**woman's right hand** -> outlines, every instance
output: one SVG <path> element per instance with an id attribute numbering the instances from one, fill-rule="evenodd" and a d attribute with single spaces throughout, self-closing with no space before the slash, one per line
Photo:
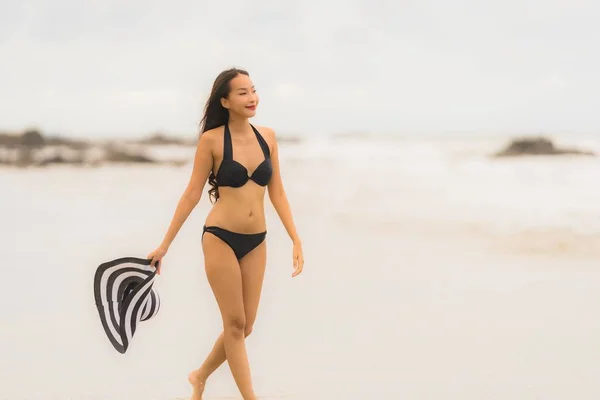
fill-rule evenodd
<path id="1" fill-rule="evenodd" d="M 155 250 L 148 254 L 147 258 L 152 260 L 151 263 L 152 266 L 156 266 L 158 275 L 160 275 L 161 269 L 161 261 L 164 256 L 167 252 L 167 248 L 163 246 L 159 246 L 159 247 L 155 249 Z"/>

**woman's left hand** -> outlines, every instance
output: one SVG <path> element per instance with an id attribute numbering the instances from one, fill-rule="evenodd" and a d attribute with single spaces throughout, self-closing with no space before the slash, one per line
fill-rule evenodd
<path id="1" fill-rule="evenodd" d="M 293 271 L 292 277 L 294 277 L 301 273 L 303 269 L 304 260 L 303 256 L 302 247 L 300 241 L 296 241 L 298 242 L 294 242 L 293 249 L 293 261 L 294 273 Z"/>

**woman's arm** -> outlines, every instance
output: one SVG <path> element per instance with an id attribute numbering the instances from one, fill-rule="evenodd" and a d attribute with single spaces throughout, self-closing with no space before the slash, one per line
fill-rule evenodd
<path id="1" fill-rule="evenodd" d="M 164 249 L 168 249 L 181 227 L 201 198 L 203 190 L 213 165 L 212 146 L 212 136 L 209 131 L 201 134 L 198 142 L 194 159 L 192 173 L 188 184 L 178 203 L 173 217 L 167 232 L 161 244 Z"/>
<path id="2" fill-rule="evenodd" d="M 264 128 L 272 140 L 273 145 L 273 149 L 271 153 L 271 160 L 273 168 L 273 173 L 268 185 L 268 191 L 270 200 L 285 228 L 290 238 L 295 245 L 300 245 L 301 242 L 295 227 L 289 203 L 286 195 L 281 176 L 280 169 L 278 151 L 278 145 L 275 133 L 272 129 Z"/>

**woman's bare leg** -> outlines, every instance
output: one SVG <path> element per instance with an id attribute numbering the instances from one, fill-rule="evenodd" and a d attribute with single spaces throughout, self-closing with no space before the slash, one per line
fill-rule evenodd
<path id="1" fill-rule="evenodd" d="M 243 298 L 246 321 L 244 336 L 246 337 L 251 333 L 256 317 L 261 294 L 266 264 L 266 243 L 264 242 L 239 261 L 242 280 Z M 211 351 L 200 368 L 190 373 L 190 382 L 197 388 L 198 396 L 191 399 L 193 400 L 200 400 L 204 388 L 204 384 L 210 375 L 220 367 L 227 360 L 224 344 L 224 332 L 222 332 L 217 339 Z"/>

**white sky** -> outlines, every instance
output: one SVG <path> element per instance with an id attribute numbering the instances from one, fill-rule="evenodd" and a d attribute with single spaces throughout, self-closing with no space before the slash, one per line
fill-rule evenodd
<path id="1" fill-rule="evenodd" d="M 600 133 L 600 23 L 600 2 L 577 0 L 504 0 L 500 1 L 432 0 L 377 1 L 355 0 L 285 1 L 263 0 L 192 1 L 86 0 L 20 1 L 0 0 L 0 129 L 20 129 L 36 125 L 46 132 L 82 136 L 140 135 L 157 130 L 195 136 L 203 105 L 215 77 L 221 70 L 234 65 L 248 69 L 262 98 L 255 123 L 268 125 L 283 133 L 315 134 L 340 131 L 409 132 L 475 131 L 486 132 L 560 131 Z"/>

